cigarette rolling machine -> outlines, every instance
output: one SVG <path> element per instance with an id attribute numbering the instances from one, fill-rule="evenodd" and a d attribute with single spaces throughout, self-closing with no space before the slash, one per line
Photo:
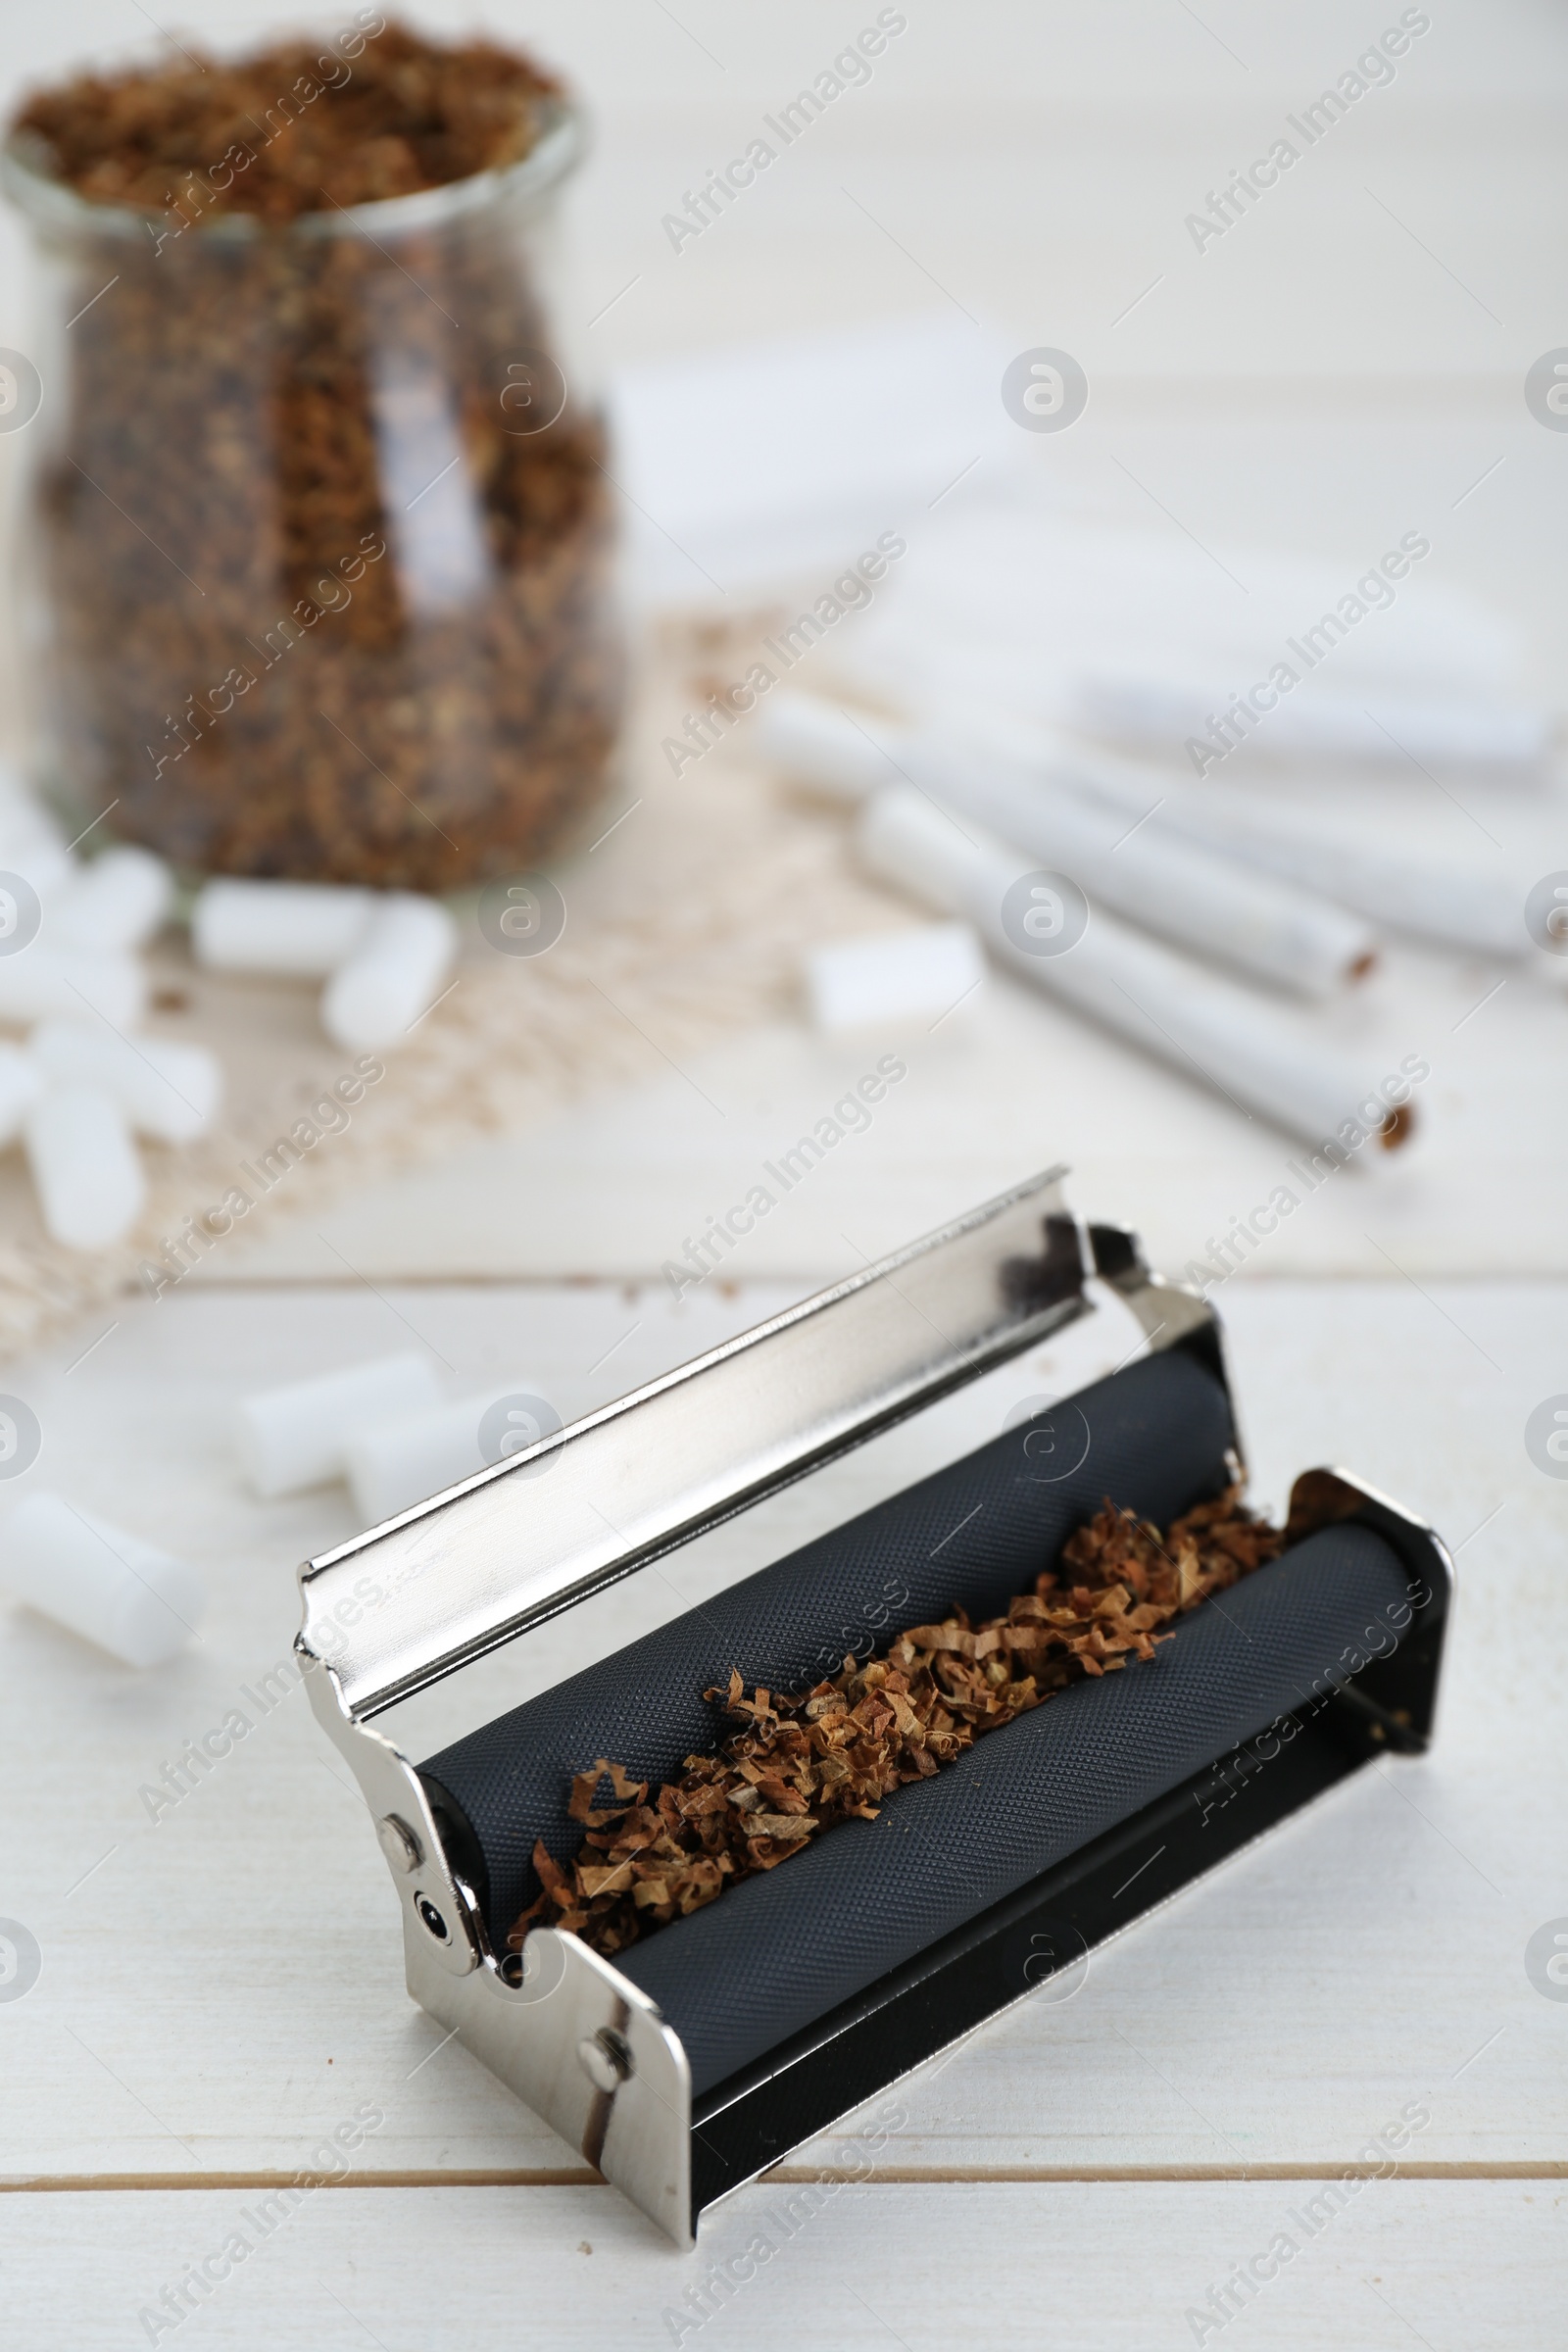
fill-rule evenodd
<path id="1" fill-rule="evenodd" d="M 1152 1273 L 1123 1228 L 1076 1222 L 1064 1204 L 1054 1169 L 303 1568 L 301 1653 L 315 1709 L 363 1788 L 402 1904 L 408 1986 L 415 1998 L 681 2245 L 709 2205 L 1385 1750 L 1416 1753 L 1429 1742 L 1452 1569 L 1432 1530 L 1342 1470 L 1310 1469 L 1295 1482 L 1288 1550 L 1179 1618 L 1152 1660 L 1072 1685 L 881 1804 L 607 1960 L 573 1935 L 538 1925 L 509 1953 L 507 1930 L 533 1895 L 535 1839 L 564 1864 L 582 1838 L 567 1813 L 570 1776 L 606 1756 L 656 1787 L 725 1736 L 703 1691 L 742 1675 L 776 1691 L 808 1689 L 872 1592 L 902 1593 L 882 1639 L 961 1605 L 974 1617 L 1005 1608 L 1107 1496 L 1162 1528 L 1241 1474 L 1217 1317 L 1201 1298 Z M 1130 1361 L 416 1764 L 372 1719 L 1049 1339 L 1117 1320 L 1116 1297 L 1143 1328 Z"/>

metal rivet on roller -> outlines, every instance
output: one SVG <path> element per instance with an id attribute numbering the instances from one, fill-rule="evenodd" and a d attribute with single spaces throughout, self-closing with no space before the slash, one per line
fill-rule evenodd
<path id="1" fill-rule="evenodd" d="M 416 1834 L 397 1815 L 389 1815 L 379 1820 L 376 1826 L 376 1836 L 382 1851 L 393 1868 L 406 1873 L 416 1868 L 422 1857 L 421 1845 Z"/>
<path id="2" fill-rule="evenodd" d="M 424 1895 L 416 1895 L 415 1899 L 417 1913 L 428 1932 L 439 1941 L 445 1942 L 450 1940 L 450 1932 L 442 1915 L 433 1903 Z"/>
<path id="3" fill-rule="evenodd" d="M 579 2064 L 596 2089 L 607 2094 L 612 2093 L 635 2071 L 629 2049 L 621 2034 L 606 2028 L 577 2043 L 577 2055 Z"/>

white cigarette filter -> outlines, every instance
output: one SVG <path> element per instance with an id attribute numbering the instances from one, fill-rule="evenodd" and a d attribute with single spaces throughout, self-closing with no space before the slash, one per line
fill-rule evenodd
<path id="1" fill-rule="evenodd" d="M 195 900 L 191 921 L 193 950 L 198 962 L 209 969 L 265 975 L 326 979 L 356 951 L 376 907 L 376 894 L 355 886 L 220 878 L 206 882 Z"/>
<path id="2" fill-rule="evenodd" d="M 146 1202 L 145 1179 L 123 1109 L 109 1093 L 91 1085 L 47 1087 L 24 1116 L 23 1131 L 29 1167 L 43 1223 L 51 1238 L 71 1248 L 87 1250 L 104 1249 L 123 1236 L 135 1222 Z"/>
<path id="3" fill-rule="evenodd" d="M 176 1654 L 195 1634 L 205 1609 L 205 1588 L 196 1570 L 147 1543 L 50 1493 L 37 1492 L 16 1506 L 0 1529 L 0 1589 L 134 1668 L 163 1664 Z"/>
<path id="4" fill-rule="evenodd" d="M 518 1380 L 426 1411 L 363 1426 L 346 1446 L 349 1482 L 364 1525 L 378 1524 L 538 1442 L 562 1426 L 560 1417 L 529 1382 Z"/>
<path id="5" fill-rule="evenodd" d="M 74 948 L 57 947 L 40 936 L 16 953 L 0 955 L 0 1023 L 26 1026 L 54 1014 L 97 1013 L 121 1030 L 135 1028 L 146 1012 L 147 978 L 139 959 L 127 953 L 89 954 Z"/>
<path id="6" fill-rule="evenodd" d="M 435 1000 L 458 953 L 458 926 L 447 908 L 435 899 L 400 893 L 381 898 L 355 952 L 334 973 L 322 995 L 320 1018 L 327 1035 L 348 1052 L 366 1052 L 395 1045 Z"/>
<path id="7" fill-rule="evenodd" d="M 138 949 L 151 939 L 167 918 L 173 896 L 172 876 L 165 861 L 141 847 L 128 845 L 112 848 L 74 873 L 49 902 L 46 933 L 51 945 L 98 955 Z"/>
<path id="8" fill-rule="evenodd" d="M 91 1086 L 111 1095 L 138 1134 L 169 1142 L 188 1141 L 210 1128 L 222 1096 L 222 1069 L 215 1054 L 201 1046 L 155 1038 L 128 1039 L 105 1027 L 58 1016 L 39 1024 L 28 1041 L 28 1054 L 47 1086 Z"/>
<path id="9" fill-rule="evenodd" d="M 346 1443 L 361 1429 L 434 1409 L 440 1400 L 437 1383 L 425 1358 L 410 1350 L 253 1395 L 240 1402 L 235 1419 L 236 1445 L 247 1476 L 257 1494 L 269 1499 L 303 1491 L 344 1475 Z"/>
<path id="10" fill-rule="evenodd" d="M 0 1150 L 12 1142 L 21 1130 L 24 1119 L 42 1090 L 38 1072 L 29 1054 L 13 1045 L 0 1043 Z"/>
<path id="11" fill-rule="evenodd" d="M 965 814 L 959 824 L 913 786 L 884 787 L 867 806 L 860 828 L 860 851 L 871 870 L 927 903 L 973 919 L 992 949 L 1009 967 L 1190 1077 L 1200 1073 L 1217 1091 L 1317 1146 L 1335 1138 L 1344 1152 L 1376 1133 L 1387 1147 L 1402 1142 L 1409 1131 L 1412 1071 L 1402 1067 L 1374 1088 L 1351 1062 L 1304 1030 L 1298 1018 L 1202 970 L 1083 901 L 1070 878 L 1034 869 L 1029 859 L 986 834 Z"/>
<path id="12" fill-rule="evenodd" d="M 1135 813 L 1067 790 L 1048 774 L 1029 773 L 1005 757 L 975 752 L 938 731 L 877 729 L 873 740 L 842 713 L 819 703 L 804 720 L 796 708 L 809 699 L 796 695 L 764 746 L 782 760 L 808 765 L 822 787 L 848 799 L 899 772 L 960 813 L 971 812 L 998 836 L 1028 852 L 1039 866 L 1069 872 L 1093 899 L 1175 942 L 1301 995 L 1320 996 L 1370 971 L 1376 959 L 1376 940 L 1366 921 L 1324 898 L 1278 882 L 1150 825 L 1168 788 L 1152 782 Z"/>
<path id="13" fill-rule="evenodd" d="M 805 960 L 805 980 L 814 1027 L 829 1034 L 909 1022 L 931 1024 L 974 1002 L 986 974 L 979 939 L 968 923 L 952 922 L 836 942 L 809 952 Z"/>
<path id="14" fill-rule="evenodd" d="M 0 790 L 0 871 L 22 874 L 42 899 L 52 897 L 77 870 L 63 832 L 50 812 L 28 795 L 10 789 Z"/>

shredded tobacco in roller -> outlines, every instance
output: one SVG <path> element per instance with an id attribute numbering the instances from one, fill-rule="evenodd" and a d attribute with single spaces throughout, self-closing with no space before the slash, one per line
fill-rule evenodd
<path id="1" fill-rule="evenodd" d="M 688 1756 L 684 1775 L 655 1792 L 603 1757 L 574 1779 L 568 1811 L 588 1835 L 566 1868 L 538 1841 L 532 1857 L 543 1890 L 513 1924 L 508 1944 L 518 1950 L 531 1925 L 544 1923 L 575 1934 L 607 1956 L 716 1898 L 727 1885 L 778 1865 L 839 1820 L 876 1817 L 880 1798 L 954 1762 L 981 1734 L 1012 1720 L 1074 1682 L 1152 1658 L 1161 1626 L 1283 1552 L 1288 1537 L 1250 1512 L 1235 1486 L 1175 1521 L 1166 1535 L 1110 1502 L 1067 1540 L 1056 1567 L 1038 1576 L 1033 1592 L 1013 1597 L 1005 1616 L 971 1625 L 964 1611 L 902 1632 L 884 1654 L 859 1665 L 849 1655 L 838 1675 L 792 1698 L 758 1686 L 748 1698 L 741 1673 L 704 1694 L 744 1725 L 714 1755 Z M 596 1805 L 601 1781 L 609 1776 L 615 1802 Z"/>

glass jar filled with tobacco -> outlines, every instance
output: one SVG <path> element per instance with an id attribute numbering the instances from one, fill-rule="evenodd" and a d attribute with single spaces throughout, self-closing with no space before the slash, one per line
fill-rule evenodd
<path id="1" fill-rule="evenodd" d="M 43 623 L 38 779 L 82 825 L 96 818 L 189 869 L 443 890 L 534 861 L 602 790 L 620 719 L 624 661 L 612 587 L 613 518 L 602 420 L 564 348 L 555 231 L 560 191 L 581 153 L 581 120 L 558 81 L 522 57 L 482 41 L 441 47 L 364 8 L 334 36 L 281 44 L 235 64 L 182 53 L 153 70 L 84 76 L 26 102 L 8 134 L 4 184 L 29 220 L 42 268 L 27 582 Z"/>

